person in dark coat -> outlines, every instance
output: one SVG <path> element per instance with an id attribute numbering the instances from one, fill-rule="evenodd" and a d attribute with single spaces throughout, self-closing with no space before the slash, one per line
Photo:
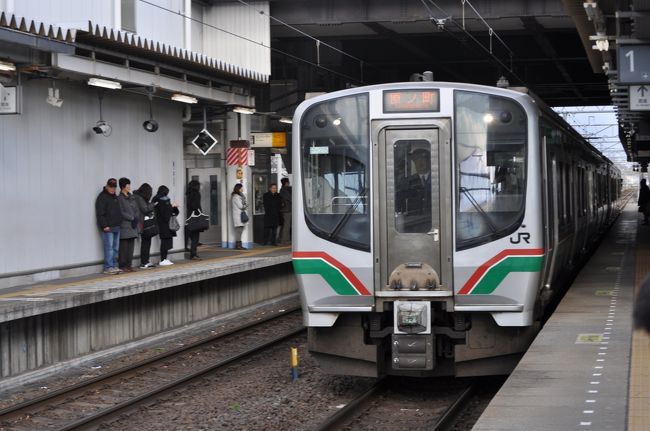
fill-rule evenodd
<path id="1" fill-rule="evenodd" d="M 169 222 L 172 216 L 178 215 L 179 211 L 176 204 L 172 204 L 168 195 L 170 190 L 162 184 L 158 189 L 156 196 L 152 199 L 156 207 L 156 214 L 159 230 L 160 241 L 161 243 L 160 247 L 161 258 L 160 265 L 163 266 L 174 265 L 168 258 L 168 251 L 173 247 L 173 238 L 177 233 L 169 228 Z"/>
<path id="2" fill-rule="evenodd" d="M 273 246 L 277 245 L 277 229 L 279 225 L 281 215 L 280 213 L 282 200 L 280 196 L 277 192 L 277 183 L 271 183 L 269 189 L 270 190 L 263 195 L 263 204 L 265 213 L 264 216 L 264 240 L 263 245 L 267 245 L 270 242 Z"/>
<path id="3" fill-rule="evenodd" d="M 646 183 L 646 179 L 642 179 L 640 182 L 640 189 L 639 196 L 638 200 L 639 212 L 642 212 L 644 216 L 644 220 L 643 225 L 649 225 L 650 209 L 650 189 Z"/>
<path id="4" fill-rule="evenodd" d="M 422 148 L 417 148 L 411 152 L 408 156 L 415 169 L 412 174 L 400 180 L 396 193 L 395 212 L 400 215 L 400 222 L 398 229 L 401 232 L 427 232 L 431 226 L 431 171 L 430 152 Z"/>
<path id="5" fill-rule="evenodd" d="M 282 200 L 281 211 L 282 225 L 280 237 L 280 242 L 289 244 L 291 240 L 292 194 L 292 187 L 288 178 L 282 178 L 280 194 Z"/>
<path id="6" fill-rule="evenodd" d="M 197 214 L 202 211 L 201 205 L 200 184 L 198 180 L 193 180 L 188 183 L 187 194 L 187 217 L 189 218 L 193 213 Z M 190 232 L 187 229 L 186 232 L 190 240 L 190 260 L 201 260 L 197 253 L 200 231 Z"/>
<path id="7" fill-rule="evenodd" d="M 104 259 L 104 274 L 116 274 L 122 272 L 118 269 L 117 258 L 119 251 L 120 229 L 122 221 L 122 215 L 116 194 L 117 182 L 116 178 L 109 178 L 101 193 L 98 196 L 95 203 L 96 216 L 98 225 L 101 231 L 103 245 Z"/>
<path id="8" fill-rule="evenodd" d="M 135 240 L 138 236 L 138 226 L 140 219 L 139 209 L 136 201 L 131 191 L 131 184 L 129 179 L 124 177 L 119 179 L 120 193 L 118 199 L 123 219 L 121 225 L 120 242 L 118 263 L 121 270 L 125 272 L 130 272 L 134 271 L 132 264 L 135 244 Z"/>
<path id="9" fill-rule="evenodd" d="M 139 230 L 141 235 L 140 250 L 140 269 L 146 269 L 154 267 L 154 265 L 150 263 L 150 247 L 153 236 L 147 235 L 143 232 L 143 227 L 145 219 L 155 218 L 154 209 L 155 211 L 155 204 L 151 202 L 152 194 L 152 187 L 147 183 L 143 183 L 138 190 L 133 193 L 138 207 L 140 217 L 139 222 Z"/>

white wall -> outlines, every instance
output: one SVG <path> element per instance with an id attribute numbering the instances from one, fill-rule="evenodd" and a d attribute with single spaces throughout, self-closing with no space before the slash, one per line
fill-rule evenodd
<path id="1" fill-rule="evenodd" d="M 266 47 L 251 42 L 208 26 L 203 27 L 203 54 L 270 76 L 270 25 L 268 16 L 269 10 L 269 1 L 262 1 L 249 3 L 254 7 L 248 7 L 237 2 L 217 3 L 212 7 L 204 9 L 204 22 L 250 40 L 263 43 Z M 258 10 L 264 11 L 265 15 L 258 14 Z"/>
<path id="2" fill-rule="evenodd" d="M 49 80 L 35 80 L 23 83 L 23 115 L 0 116 L 0 197 L 2 204 L 0 214 L 0 274 L 97 261 L 103 258 L 100 235 L 95 220 L 94 201 L 109 177 L 119 178 L 123 176 L 130 178 L 134 189 L 146 181 L 156 190 L 160 184 L 168 185 L 173 200 L 182 205 L 185 180 L 182 147 L 182 104 L 154 99 L 154 118 L 161 124 L 157 133 L 147 133 L 141 123 L 149 116 L 147 97 L 119 91 L 106 91 L 104 98 L 104 119 L 113 125 L 113 133 L 109 138 L 94 134 L 91 129 L 99 117 L 97 91 L 85 85 L 57 81 L 64 102 L 62 108 L 55 108 L 45 103 Z M 182 231 L 173 244 L 175 248 L 182 246 Z"/>
<path id="3" fill-rule="evenodd" d="M 72 28 L 87 29 L 89 20 L 98 25 L 112 27 L 113 23 L 114 0 L 14 0 L 14 9 L 13 13 L 19 17 L 23 17 L 28 21 L 33 20 L 65 28 Z"/>

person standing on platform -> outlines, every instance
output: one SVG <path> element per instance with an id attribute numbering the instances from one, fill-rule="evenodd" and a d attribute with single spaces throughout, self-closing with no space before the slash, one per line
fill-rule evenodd
<path id="1" fill-rule="evenodd" d="M 133 193 L 139 210 L 139 222 L 141 239 L 140 246 L 140 269 L 147 269 L 155 266 L 149 262 L 151 241 L 153 237 L 149 232 L 145 232 L 144 229 L 145 217 L 148 221 L 154 217 L 155 204 L 151 202 L 152 194 L 152 187 L 147 183 L 143 183 L 138 190 Z"/>
<path id="2" fill-rule="evenodd" d="M 116 274 L 121 272 L 117 266 L 117 257 L 119 250 L 120 228 L 122 221 L 122 215 L 116 193 L 117 181 L 115 178 L 109 178 L 101 193 L 98 196 L 95 203 L 96 217 L 102 236 L 104 259 L 104 274 Z"/>
<path id="3" fill-rule="evenodd" d="M 137 203 L 131 191 L 130 180 L 124 177 L 119 179 L 120 193 L 118 200 L 123 219 L 121 224 L 120 235 L 119 258 L 118 257 L 119 268 L 125 272 L 134 272 L 132 265 L 134 251 L 135 240 L 138 236 L 138 226 L 140 219 L 140 215 Z"/>
<path id="4" fill-rule="evenodd" d="M 166 266 L 173 265 L 173 262 L 168 259 L 168 251 L 173 247 L 173 237 L 177 236 L 176 231 L 170 229 L 170 220 L 173 216 L 180 214 L 176 204 L 172 204 L 168 195 L 169 191 L 168 187 L 161 185 L 158 189 L 157 193 L 153 200 L 154 204 L 156 204 L 156 216 L 159 228 L 160 244 L 160 251 L 161 257 L 160 266 Z"/>
<path id="5" fill-rule="evenodd" d="M 646 183 L 646 179 L 642 179 L 640 182 L 640 189 L 638 201 L 639 211 L 643 213 L 644 217 L 643 225 L 649 225 L 650 209 L 650 189 Z"/>
<path id="6" fill-rule="evenodd" d="M 246 213 L 247 207 L 247 203 L 246 198 L 243 192 L 243 184 L 236 184 L 233 189 L 231 195 L 232 215 L 233 225 L 235 233 L 235 248 L 238 250 L 247 250 L 242 244 L 242 236 L 244 228 L 248 220 L 248 217 Z M 246 218 L 242 216 L 246 214 Z"/>
<path id="7" fill-rule="evenodd" d="M 263 204 L 265 213 L 264 216 L 264 240 L 263 245 L 266 245 L 270 242 L 272 246 L 277 246 L 277 230 L 280 220 L 281 198 L 277 191 L 277 184 L 272 182 L 268 190 L 263 196 Z"/>
<path id="8" fill-rule="evenodd" d="M 202 211 L 201 205 L 200 184 L 198 180 L 191 180 L 188 184 L 187 189 L 187 217 L 190 217 L 195 211 L 197 214 Z M 197 249 L 199 241 L 199 237 L 200 231 L 191 232 L 187 229 L 186 230 L 190 240 L 190 260 L 201 260 L 197 253 Z"/>
<path id="9" fill-rule="evenodd" d="M 281 183 L 280 198 L 281 196 L 281 213 L 282 225 L 280 237 L 280 243 L 290 243 L 291 239 L 292 196 L 292 187 L 288 178 L 282 178 Z"/>

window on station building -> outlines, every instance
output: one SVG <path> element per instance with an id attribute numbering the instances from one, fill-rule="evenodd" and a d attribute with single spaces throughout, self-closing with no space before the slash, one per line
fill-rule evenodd
<path id="1" fill-rule="evenodd" d="M 121 0 L 121 29 L 129 32 L 136 33 L 136 4 L 138 0 Z"/>

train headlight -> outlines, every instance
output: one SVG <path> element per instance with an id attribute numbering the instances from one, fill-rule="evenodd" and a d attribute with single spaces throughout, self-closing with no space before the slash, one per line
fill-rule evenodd
<path id="1" fill-rule="evenodd" d="M 394 307 L 395 319 L 395 333 L 404 333 L 408 334 L 423 333 L 430 333 L 430 303 L 422 301 L 395 301 Z"/>

